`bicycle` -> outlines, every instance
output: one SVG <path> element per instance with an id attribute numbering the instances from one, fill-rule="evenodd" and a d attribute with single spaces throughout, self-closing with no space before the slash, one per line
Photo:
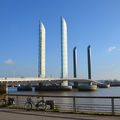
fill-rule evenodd
<path id="1" fill-rule="evenodd" d="M 1 107 L 8 106 L 15 104 L 15 102 L 14 98 L 10 97 L 7 98 L 9 99 L 5 99 L 5 98 L 0 100 L 0 105 Z"/>
<path id="2" fill-rule="evenodd" d="M 45 110 L 47 106 L 45 101 L 44 100 L 40 100 L 35 103 L 31 98 L 32 97 L 28 97 L 26 100 L 28 101 L 24 104 L 24 109 L 28 111 L 31 110 L 32 110 L 33 106 L 34 105 L 37 110 Z"/>

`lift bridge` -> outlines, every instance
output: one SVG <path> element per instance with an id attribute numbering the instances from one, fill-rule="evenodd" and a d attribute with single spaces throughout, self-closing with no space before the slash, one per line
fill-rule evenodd
<path id="1" fill-rule="evenodd" d="M 47 78 L 33 77 L 1 77 L 0 79 L 0 83 L 25 83 L 23 82 L 27 83 L 25 82 L 31 83 L 29 82 L 33 83 L 46 82 L 61 82 L 65 81 L 72 82 L 84 83 L 88 83 L 92 82 L 96 83 L 97 81 L 89 79 L 85 79 L 75 78 L 54 78 L 48 77 L 50 78 L 45 77 Z"/>
<path id="2" fill-rule="evenodd" d="M 41 83 L 46 85 L 44 86 L 52 85 L 52 89 L 54 85 L 59 85 L 60 90 L 61 88 L 65 90 L 72 90 L 72 86 L 73 82 L 75 85 L 75 81 L 78 85 L 80 83 L 92 85 L 92 84 L 96 84 L 97 82 L 93 80 L 89 79 L 72 78 L 48 78 L 32 77 L 16 77 L 14 78 L 10 77 L 12 78 L 8 77 L 2 77 L 4 78 L 0 78 L 0 93 L 7 93 L 8 91 L 7 87 L 10 85 L 11 87 L 11 85 L 14 86 L 21 84 L 26 84 L 33 85 L 37 84 L 41 85 Z M 71 84 L 70 86 L 68 85 Z M 65 84 L 66 83 L 68 84 Z"/>

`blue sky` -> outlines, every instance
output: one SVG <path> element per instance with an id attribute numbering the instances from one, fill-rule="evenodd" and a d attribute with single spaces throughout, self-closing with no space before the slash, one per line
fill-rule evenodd
<path id="1" fill-rule="evenodd" d="M 93 79 L 113 79 L 115 78 L 120 79 L 120 6 L 120 0 L 0 0 L 0 76 L 37 76 L 38 70 L 38 51 L 39 25 L 39 20 L 43 22 L 45 26 L 46 30 L 46 72 L 47 76 L 59 77 L 61 73 L 60 72 L 61 63 L 60 52 L 60 42 L 61 38 L 60 33 L 60 17 L 63 16 L 66 20 L 68 27 L 68 40 L 69 72 L 69 76 L 72 76 L 73 72 L 73 64 L 72 51 L 74 46 L 77 46 L 78 56 L 78 76 L 82 78 L 87 78 L 87 47 L 90 43 L 92 51 L 92 75 Z"/>

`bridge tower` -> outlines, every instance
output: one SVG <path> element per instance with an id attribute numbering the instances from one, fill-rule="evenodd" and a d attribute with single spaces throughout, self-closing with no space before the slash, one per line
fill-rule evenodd
<path id="1" fill-rule="evenodd" d="M 74 47 L 73 50 L 73 77 L 76 78 L 77 78 L 77 47 Z M 74 87 L 77 88 L 78 86 L 78 82 L 74 82 Z"/>
<path id="2" fill-rule="evenodd" d="M 68 78 L 68 60 L 67 45 L 67 25 L 65 20 L 62 16 L 61 18 L 61 78 Z M 68 81 L 64 81 L 62 84 L 62 86 L 68 86 Z"/>
<path id="3" fill-rule="evenodd" d="M 45 28 L 43 24 L 44 23 L 39 23 L 39 53 L 38 57 L 39 55 L 38 60 L 38 77 L 44 78 L 46 76 L 45 73 Z"/>
<path id="4" fill-rule="evenodd" d="M 88 62 L 88 79 L 91 79 L 91 49 L 90 44 L 87 49 Z"/>
<path id="5" fill-rule="evenodd" d="M 74 47 L 73 50 L 73 77 L 76 78 L 77 76 L 77 47 Z"/>

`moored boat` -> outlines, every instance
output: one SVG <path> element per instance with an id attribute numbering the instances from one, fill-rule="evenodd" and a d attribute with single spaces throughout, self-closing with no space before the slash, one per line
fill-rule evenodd
<path id="1" fill-rule="evenodd" d="M 108 83 L 99 83 L 96 85 L 100 88 L 109 88 L 110 86 L 110 84 Z"/>

